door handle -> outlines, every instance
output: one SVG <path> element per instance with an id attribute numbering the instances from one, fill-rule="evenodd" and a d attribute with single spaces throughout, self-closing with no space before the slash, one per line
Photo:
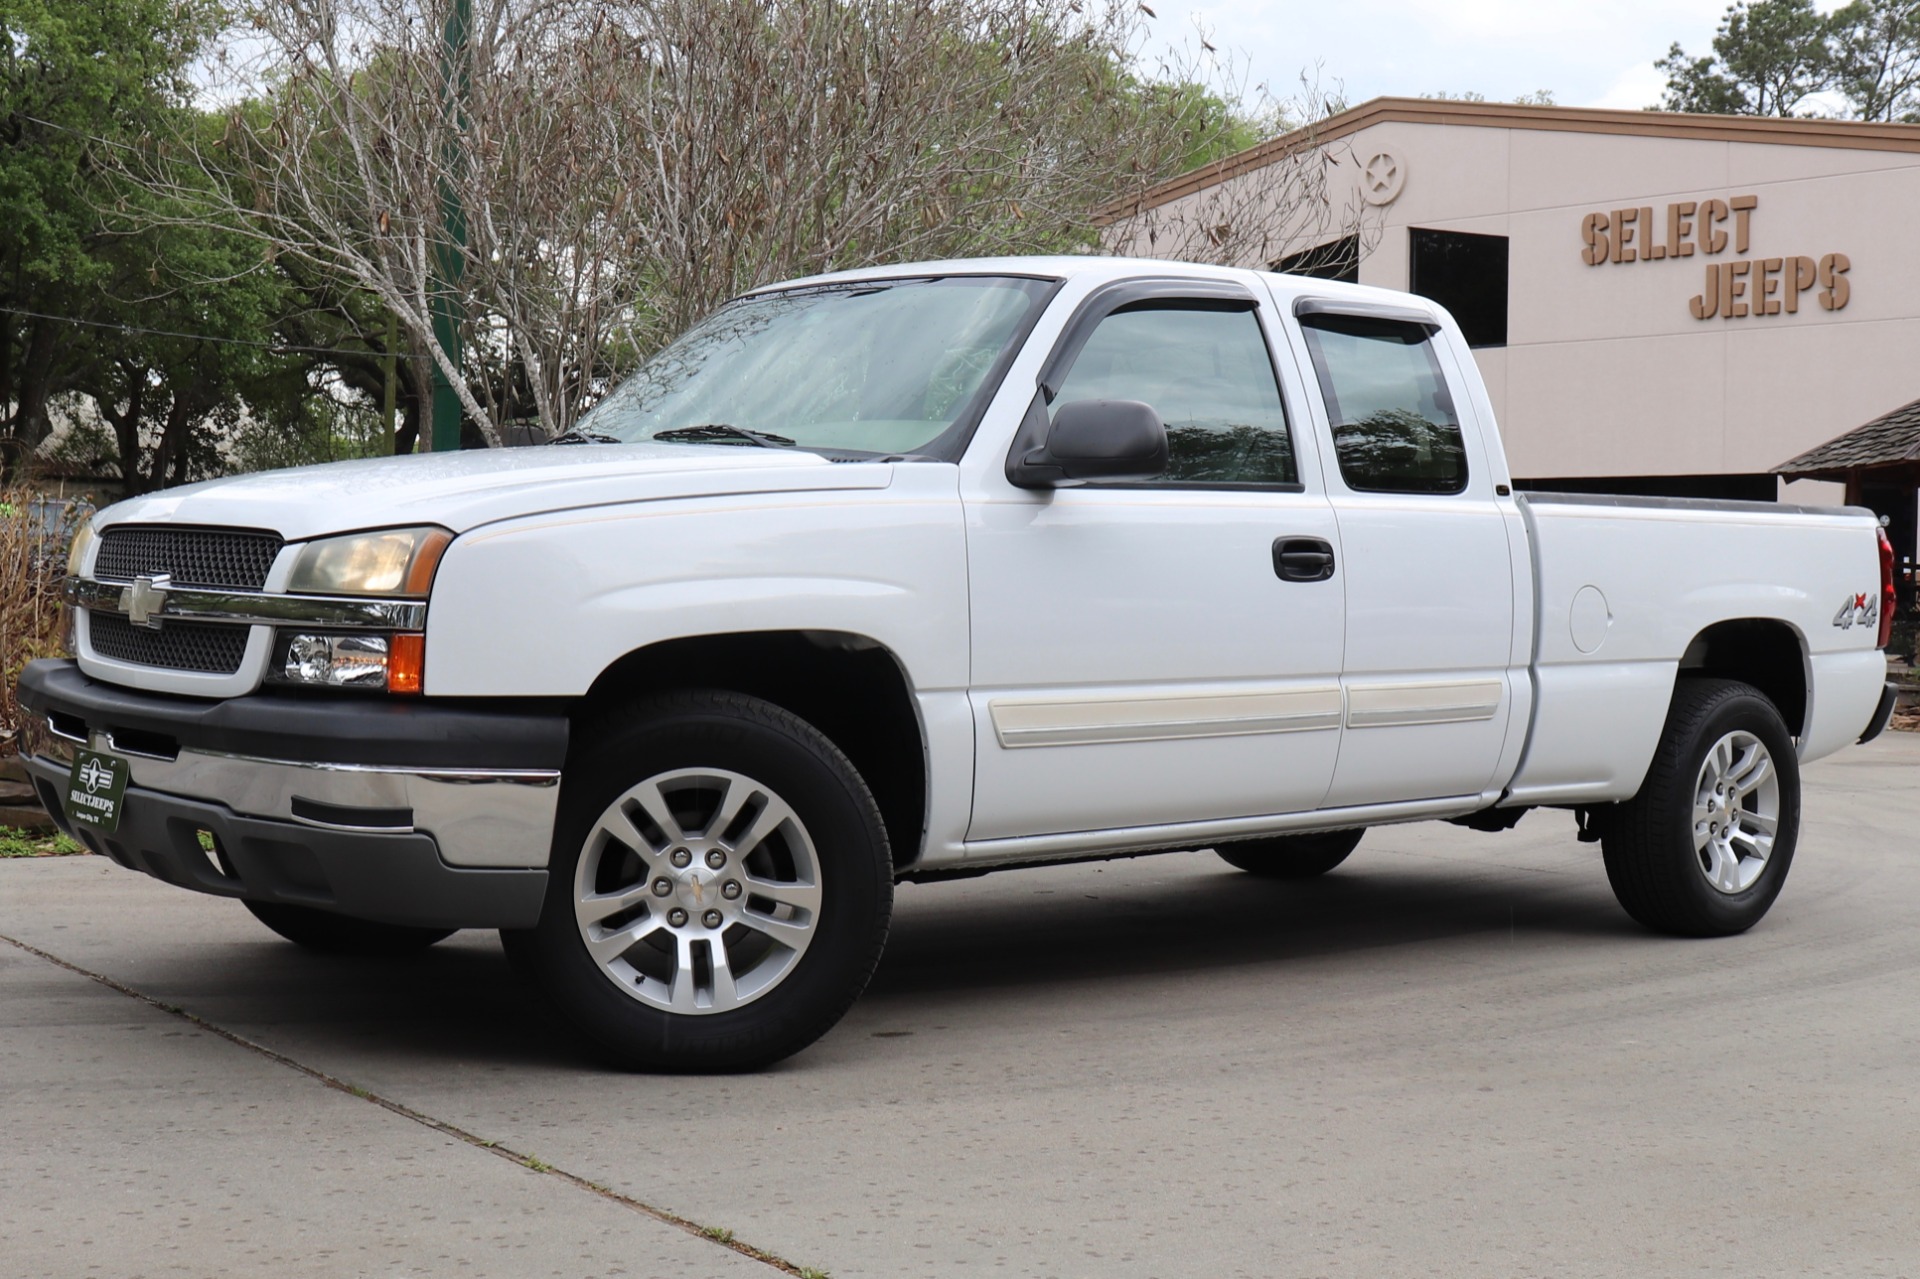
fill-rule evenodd
<path id="1" fill-rule="evenodd" d="M 1324 539 L 1300 537 L 1282 537 L 1275 540 L 1271 549 L 1275 574 L 1283 581 L 1310 582 L 1327 580 L 1333 576 L 1335 569 L 1335 557 L 1331 544 Z"/>

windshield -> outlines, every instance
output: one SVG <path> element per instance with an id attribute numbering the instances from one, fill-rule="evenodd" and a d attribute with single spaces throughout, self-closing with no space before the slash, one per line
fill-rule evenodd
<path id="1" fill-rule="evenodd" d="M 626 442 L 663 438 L 670 442 L 798 448 L 879 456 L 925 452 L 964 416 L 994 366 L 1048 294 L 1049 282 L 1007 276 L 872 281 L 754 296 L 730 303 L 657 354 L 581 419 L 576 431 Z"/>

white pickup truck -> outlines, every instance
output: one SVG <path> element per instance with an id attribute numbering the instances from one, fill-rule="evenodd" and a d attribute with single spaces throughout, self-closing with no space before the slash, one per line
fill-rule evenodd
<path id="1" fill-rule="evenodd" d="M 1800 765 L 1881 731 L 1892 705 L 1883 656 L 1892 590 L 1890 552 L 1868 512 L 1725 502 L 1515 494 L 1475 361 L 1446 313 L 1418 297 L 1306 279 L 1171 263 L 1076 257 L 947 262 L 860 271 L 769 287 L 734 301 L 650 361 L 553 446 L 366 461 L 220 480 L 117 504 L 75 542 L 68 585 L 77 660 L 30 664 L 19 693 L 35 714 L 29 769 L 73 836 L 127 868 L 241 901 L 271 929 L 312 948 L 369 951 L 431 944 L 456 928 L 493 928 L 557 1006 L 625 1066 L 678 1070 L 750 1069 L 799 1050 L 829 1029 L 860 993 L 882 952 L 895 882 L 1150 851 L 1207 848 L 1253 876 L 1302 879 L 1339 865 L 1370 825 L 1436 819 L 1502 830 L 1533 806 L 1573 809 L 1628 913 L 1658 931 L 1710 936 L 1748 929 L 1779 894 L 1796 846 Z"/>

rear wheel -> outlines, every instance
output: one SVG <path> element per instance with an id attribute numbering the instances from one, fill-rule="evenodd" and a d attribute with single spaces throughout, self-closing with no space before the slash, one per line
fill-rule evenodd
<path id="1" fill-rule="evenodd" d="M 1651 929 L 1687 936 L 1724 936 L 1746 931 L 1765 915 L 1782 888 L 1796 847 L 1800 804 L 1799 774 L 1791 737 L 1775 705 L 1755 687 L 1726 679 L 1683 680 L 1676 690 L 1659 747 L 1639 796 L 1620 806 L 1603 830 L 1603 851 L 1609 880 L 1623 909 Z"/>
<path id="2" fill-rule="evenodd" d="M 1286 880 L 1305 880 L 1325 874 L 1341 864 L 1357 846 L 1364 834 L 1364 827 L 1345 830 L 1275 837 L 1237 842 L 1220 846 L 1215 850 L 1217 855 L 1234 867 L 1263 878 Z"/>
<path id="3" fill-rule="evenodd" d="M 808 1046 L 837 1022 L 865 986 L 884 944 L 892 900 L 891 859 L 877 804 L 844 754 L 813 727 L 767 702 L 737 694 L 697 691 L 650 699 L 621 724 L 588 735 L 568 768 L 545 908 L 536 929 L 502 933 L 503 942 L 568 1019 L 630 1069 L 728 1072 L 761 1067 Z"/>
<path id="4" fill-rule="evenodd" d="M 451 935 L 456 930 L 395 925 L 359 919 L 323 910 L 295 905 L 243 901 L 242 905 L 264 925 L 282 937 L 305 948 L 322 953 L 365 955 L 393 955 L 424 949 Z"/>

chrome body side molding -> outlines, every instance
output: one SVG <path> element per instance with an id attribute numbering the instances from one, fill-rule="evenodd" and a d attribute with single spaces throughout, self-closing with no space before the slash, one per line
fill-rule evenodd
<path id="1" fill-rule="evenodd" d="M 1364 685 L 1360 683 L 1349 688 L 1346 723 L 1352 729 L 1378 727 L 1460 723 L 1489 720 L 1499 711 L 1506 691 L 1501 680 Z"/>
<path id="2" fill-rule="evenodd" d="M 1337 685 L 1312 688 L 1228 694 L 1033 702 L 997 699 L 988 704 L 996 734 L 1002 748 L 1096 744 L 1251 735 L 1339 728 L 1343 701 Z"/>

